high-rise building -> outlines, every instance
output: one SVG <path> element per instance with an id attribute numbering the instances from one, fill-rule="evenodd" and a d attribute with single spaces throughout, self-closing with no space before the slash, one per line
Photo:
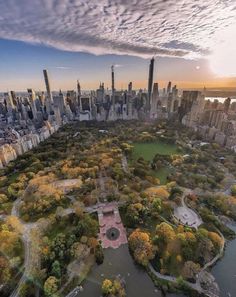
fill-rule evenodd
<path id="1" fill-rule="evenodd" d="M 61 91 L 61 89 L 58 96 L 54 96 L 53 98 L 54 104 L 54 114 L 55 112 L 55 106 L 56 108 L 58 107 L 60 111 L 60 112 L 61 115 L 65 114 L 65 99 L 63 93 Z"/>
<path id="2" fill-rule="evenodd" d="M 194 127 L 200 120 L 201 113 L 203 112 L 205 103 L 204 96 L 201 92 L 197 91 L 183 91 L 183 93 L 181 103 L 179 109 L 179 120 L 185 125 L 189 127 Z"/>
<path id="3" fill-rule="evenodd" d="M 154 83 L 153 86 L 153 90 L 151 104 L 151 109 L 152 113 L 155 113 L 157 110 L 157 104 L 159 96 L 159 90 L 158 83 Z"/>
<path id="4" fill-rule="evenodd" d="M 224 104 L 224 111 L 227 112 L 229 111 L 230 106 L 231 102 L 231 98 L 227 97 L 229 98 L 225 99 Z"/>
<path id="5" fill-rule="evenodd" d="M 81 88 L 79 80 L 77 80 L 77 103 L 80 108 L 80 104 L 81 92 Z"/>
<path id="6" fill-rule="evenodd" d="M 27 89 L 29 96 L 30 105 L 33 116 L 33 119 L 37 119 L 37 113 L 36 102 L 35 104 L 36 97 L 35 93 L 33 89 Z"/>
<path id="7" fill-rule="evenodd" d="M 98 89 L 96 91 L 96 103 L 103 103 L 104 101 L 105 92 L 104 87 L 104 83 L 100 83 L 100 85 Z"/>
<path id="8" fill-rule="evenodd" d="M 115 89 L 115 84 L 114 71 L 114 67 L 112 64 L 111 69 L 111 73 L 112 87 L 112 95 L 114 95 Z"/>
<path id="9" fill-rule="evenodd" d="M 154 65 L 154 56 L 150 61 L 149 70 L 148 85 L 148 96 L 147 109 L 150 110 L 151 97 L 152 93 L 153 83 Z"/>
<path id="10" fill-rule="evenodd" d="M 114 67 L 112 64 L 111 69 L 111 75 L 112 89 L 112 106 L 114 109 L 115 99 L 115 93 L 114 95 L 115 91 L 115 82 L 114 71 Z"/>
<path id="11" fill-rule="evenodd" d="M 132 91 L 132 82 L 129 82 L 128 87 L 128 92 L 131 93 Z"/>
<path id="12" fill-rule="evenodd" d="M 13 110 L 15 106 L 14 105 L 12 94 L 9 92 L 8 93 L 4 93 L 4 99 L 8 112 L 12 112 L 12 108 Z"/>
<path id="13" fill-rule="evenodd" d="M 73 90 L 68 90 L 66 96 L 66 100 L 67 102 L 70 106 L 71 111 L 74 113 L 76 113 L 77 108 L 76 108 L 77 106 L 76 101 L 77 101 L 76 99 L 77 95 L 76 97 L 76 92 Z"/>
<path id="14" fill-rule="evenodd" d="M 51 103 L 53 102 L 52 94 L 51 91 L 49 79 L 47 70 L 45 68 L 43 71 L 45 83 L 46 86 L 47 96 Z"/>
<path id="15" fill-rule="evenodd" d="M 168 96 L 171 92 L 171 85 L 172 85 L 171 81 L 169 81 L 167 87 L 167 94 Z"/>

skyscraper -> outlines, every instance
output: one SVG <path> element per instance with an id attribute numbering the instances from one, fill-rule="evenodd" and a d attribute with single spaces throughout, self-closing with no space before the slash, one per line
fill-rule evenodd
<path id="1" fill-rule="evenodd" d="M 78 102 L 77 103 L 80 110 L 80 106 L 81 104 L 80 105 L 81 92 L 81 88 L 79 80 L 77 80 L 77 98 Z"/>
<path id="2" fill-rule="evenodd" d="M 151 97 L 152 93 L 153 81 L 154 65 L 154 57 L 150 60 L 149 71 L 148 86 L 148 101 L 147 108 L 149 111 L 150 107 Z"/>
<path id="3" fill-rule="evenodd" d="M 229 98 L 225 99 L 224 104 L 224 111 L 227 112 L 229 111 L 230 106 L 231 102 L 231 98 L 227 97 Z"/>
<path id="4" fill-rule="evenodd" d="M 128 87 L 128 92 L 131 93 L 132 91 L 132 82 L 129 82 Z"/>
<path id="5" fill-rule="evenodd" d="M 115 104 L 114 100 L 115 101 L 114 97 L 115 99 L 114 91 L 115 93 L 115 86 L 114 71 L 114 67 L 112 64 L 111 68 L 111 72 L 112 86 L 112 105 L 114 109 L 114 102 Z"/>
<path id="6" fill-rule="evenodd" d="M 171 84 L 172 86 L 171 81 L 169 81 L 167 87 L 167 94 L 168 96 L 171 92 Z"/>
<path id="7" fill-rule="evenodd" d="M 30 105 L 33 117 L 33 119 L 37 119 L 37 111 L 35 102 L 36 98 L 36 97 L 35 93 L 33 89 L 27 89 L 29 96 Z"/>
<path id="8" fill-rule="evenodd" d="M 52 98 L 52 94 L 51 92 L 49 80 L 48 73 L 46 69 L 43 70 L 43 71 L 45 83 L 46 86 L 47 96 L 51 103 L 53 102 Z"/>

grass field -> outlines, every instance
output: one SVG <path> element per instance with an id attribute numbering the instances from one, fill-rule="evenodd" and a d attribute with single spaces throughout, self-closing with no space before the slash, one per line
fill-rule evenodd
<path id="1" fill-rule="evenodd" d="M 160 184 L 163 185 L 167 183 L 167 178 L 170 173 L 171 173 L 171 169 L 167 167 L 162 167 L 164 168 L 161 168 L 157 170 L 153 170 L 153 175 L 159 179 L 160 180 Z"/>
<path id="2" fill-rule="evenodd" d="M 150 143 L 134 143 L 133 146 L 134 146 L 133 153 L 133 158 L 135 159 L 139 159 L 137 158 L 142 157 L 146 160 L 150 162 L 153 158 L 157 153 L 165 155 L 177 154 L 177 146 L 174 144 L 168 144 L 161 142 L 152 142 Z"/>
<path id="3" fill-rule="evenodd" d="M 141 157 L 142 157 L 147 161 L 151 161 L 153 158 L 157 153 L 161 154 L 166 155 L 178 154 L 177 146 L 174 144 L 167 144 L 163 142 L 152 142 L 150 143 L 134 143 L 133 145 L 134 147 L 132 156 L 135 160 Z M 161 168 L 161 169 L 153 171 L 153 175 L 159 179 L 161 184 L 166 184 L 167 180 L 167 176 L 168 176 L 170 172 L 170 168 L 166 167 Z"/>

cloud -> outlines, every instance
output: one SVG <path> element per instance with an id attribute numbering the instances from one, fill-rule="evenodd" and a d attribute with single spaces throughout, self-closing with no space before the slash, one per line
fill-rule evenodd
<path id="1" fill-rule="evenodd" d="M 190 58 L 201 57 L 211 52 L 217 42 L 217 32 L 223 28 L 228 28 L 236 23 L 236 0 L 177 0 L 77 0 L 4 0 L 0 0 L 0 38 L 17 40 L 49 46 L 68 51 L 81 51 L 96 54 L 123 54 L 139 56 L 146 58 L 153 55 Z"/>
<path id="2" fill-rule="evenodd" d="M 61 69 L 59 70 L 64 70 L 71 69 L 71 67 L 65 66 L 56 66 L 53 68 Z"/>

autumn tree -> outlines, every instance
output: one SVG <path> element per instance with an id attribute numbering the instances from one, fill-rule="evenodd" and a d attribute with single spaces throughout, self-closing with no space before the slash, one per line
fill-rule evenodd
<path id="1" fill-rule="evenodd" d="M 102 294 L 105 296 L 109 296 L 109 294 L 113 293 L 113 282 L 111 280 L 107 279 L 105 279 L 102 284 Z"/>
<path id="2" fill-rule="evenodd" d="M 150 237 L 148 233 L 140 231 L 141 230 L 137 229 L 129 236 L 129 247 L 131 251 L 133 254 L 134 258 L 137 262 L 138 263 L 144 266 L 147 266 L 148 262 L 154 257 L 154 252 Z"/>
<path id="3" fill-rule="evenodd" d="M 156 235 L 158 239 L 159 242 L 162 243 L 166 244 L 170 241 L 174 239 L 175 239 L 175 232 L 172 226 L 164 222 L 159 225 L 157 225 L 156 230 Z"/>
<path id="4" fill-rule="evenodd" d="M 58 281 L 56 277 L 52 276 L 48 277 L 44 284 L 44 292 L 47 297 L 51 297 L 56 295 L 54 295 L 58 290 Z"/>
<path id="5" fill-rule="evenodd" d="M 200 269 L 200 265 L 197 263 L 195 263 L 191 261 L 186 261 L 188 262 L 185 262 L 182 272 L 182 276 L 186 279 L 194 280 L 196 279 L 196 275 L 199 273 Z"/>

